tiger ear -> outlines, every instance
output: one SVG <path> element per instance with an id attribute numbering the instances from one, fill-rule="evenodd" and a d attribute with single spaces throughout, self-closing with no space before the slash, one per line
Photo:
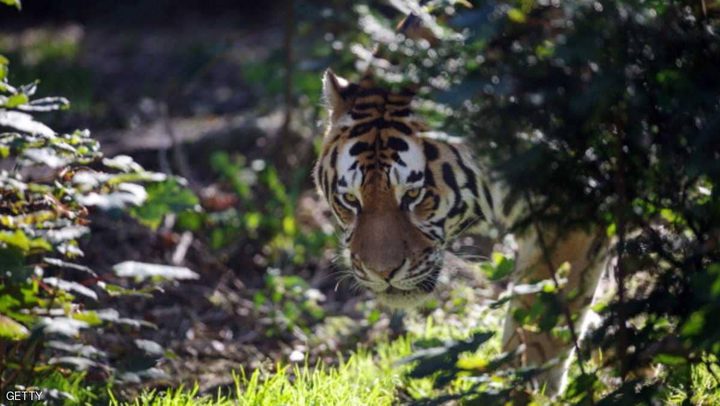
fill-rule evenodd
<path id="1" fill-rule="evenodd" d="M 323 79 L 323 95 L 330 113 L 331 120 L 334 121 L 350 110 L 353 90 L 356 86 L 345 79 L 334 74 L 333 70 L 327 69 L 324 74 Z"/>

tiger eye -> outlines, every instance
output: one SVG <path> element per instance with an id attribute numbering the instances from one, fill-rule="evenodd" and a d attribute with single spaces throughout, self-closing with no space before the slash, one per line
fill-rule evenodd
<path id="1" fill-rule="evenodd" d="M 406 196 L 409 198 L 413 199 L 417 198 L 420 194 L 420 188 L 412 188 L 414 189 L 410 189 L 406 192 Z"/>
<path id="2" fill-rule="evenodd" d="M 357 201 L 357 197 L 354 194 L 350 193 L 344 193 L 343 195 L 343 199 L 348 202 L 355 202 Z"/>

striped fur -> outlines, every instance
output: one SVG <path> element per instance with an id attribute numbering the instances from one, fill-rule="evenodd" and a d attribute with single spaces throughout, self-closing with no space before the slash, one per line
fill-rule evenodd
<path id="1" fill-rule="evenodd" d="M 476 222 L 491 223 L 501 230 L 507 230 L 527 208 L 517 194 L 508 194 L 508 189 L 466 152 L 467 148 L 445 137 L 436 136 L 412 110 L 412 91 L 393 92 L 377 87 L 367 77 L 357 84 L 350 83 L 328 71 L 324 77 L 324 91 L 329 110 L 329 118 L 320 156 L 314 171 L 315 182 L 330 206 L 343 232 L 343 242 L 348 248 L 353 275 L 359 283 L 373 291 L 381 301 L 392 307 L 410 307 L 422 302 L 434 289 L 443 264 L 444 250 L 449 241 Z M 598 279 L 606 263 L 608 242 L 598 230 L 578 230 L 562 233 L 552 229 L 540 231 L 551 256 L 542 255 L 536 228 L 516 236 L 518 248 L 513 284 L 527 284 L 550 278 L 562 264 L 570 265 L 566 285 L 560 290 L 572 313 L 582 316 L 576 322 L 578 326 L 595 292 Z M 530 309 L 535 301 L 535 295 L 525 295 L 512 300 L 504 328 L 503 345 L 505 350 L 512 351 L 522 345 L 527 349 L 519 360 L 522 365 L 542 365 L 555 359 L 569 359 L 571 344 L 558 339 L 549 332 L 531 331 L 513 321 L 514 309 Z M 565 369 L 562 361 L 545 373 L 537 383 L 545 386 L 548 394 L 559 392 Z"/>
<path id="2" fill-rule="evenodd" d="M 350 250 L 353 272 L 358 282 L 376 292 L 381 300 L 392 306 L 407 306 L 416 304 L 434 290 L 437 277 L 442 266 L 445 246 L 452 238 L 484 217 L 482 205 L 489 207 L 488 198 L 481 195 L 489 188 L 482 183 L 479 170 L 461 144 L 433 136 L 424 122 L 414 114 L 411 103 L 413 95 L 410 91 L 391 92 L 373 85 L 369 78 L 353 85 L 327 71 L 324 80 L 325 97 L 330 109 L 330 118 L 323 142 L 322 151 L 315 169 L 316 184 L 328 202 L 344 233 L 344 241 Z"/>

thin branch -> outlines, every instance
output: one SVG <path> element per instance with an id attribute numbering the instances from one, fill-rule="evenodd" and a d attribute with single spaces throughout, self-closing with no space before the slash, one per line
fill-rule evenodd
<path id="1" fill-rule="evenodd" d="M 570 332 L 571 338 L 576 354 L 577 362 L 581 375 L 587 375 L 584 365 L 584 359 L 579 344 L 579 340 L 572 317 L 572 314 L 567 303 L 562 303 L 563 314 Z M 542 252 L 544 261 L 549 268 L 552 281 L 557 291 L 560 291 L 561 287 L 556 274 L 557 269 L 554 265 L 546 242 L 539 224 L 536 220 L 532 222 L 538 237 L 538 242 Z M 533 213 L 535 213 L 534 206 L 526 189 L 523 194 L 529 209 Z M 589 401 L 594 405 L 594 398 L 592 385 L 588 385 L 588 389 Z"/>
<path id="2" fill-rule="evenodd" d="M 177 168 L 179 175 L 187 179 L 192 188 L 195 184 L 189 164 L 186 155 L 185 155 L 180 141 L 177 136 L 170 117 L 169 108 L 167 103 L 163 102 L 160 107 L 161 117 L 165 131 L 169 138 L 171 143 L 169 149 L 171 149 L 173 162 Z"/>
<path id="3" fill-rule="evenodd" d="M 281 131 L 282 136 L 287 137 L 291 128 L 292 114 L 294 105 L 293 94 L 293 63 L 294 59 L 293 52 L 293 37 L 295 29 L 294 4 L 294 0 L 286 0 L 285 26 L 284 39 L 285 66 L 284 89 L 284 94 L 285 114 Z"/>
<path id="4" fill-rule="evenodd" d="M 618 241 L 616 245 L 617 256 L 615 270 L 615 276 L 618 289 L 618 308 L 617 315 L 618 339 L 616 343 L 617 356 L 621 364 L 621 376 L 623 383 L 626 379 L 629 371 L 627 352 L 628 331 L 626 323 L 625 307 L 626 293 L 625 278 L 626 280 L 626 271 L 623 262 L 623 255 L 625 251 L 626 237 L 626 223 L 625 210 L 627 206 L 627 194 L 625 178 L 625 167 L 623 145 L 624 147 L 624 131 L 616 127 L 615 132 L 617 136 L 615 146 L 616 169 L 614 186 L 618 201 L 615 212 L 616 228 L 618 237 Z"/>

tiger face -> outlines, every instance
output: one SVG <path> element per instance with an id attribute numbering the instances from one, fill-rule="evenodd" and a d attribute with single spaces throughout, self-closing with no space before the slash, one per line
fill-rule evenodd
<path id="1" fill-rule="evenodd" d="M 478 191 L 479 187 L 478 172 L 471 159 L 457 145 L 431 138 L 429 128 L 412 112 L 411 103 L 413 94 L 409 91 L 393 92 L 374 86 L 371 79 L 365 78 L 358 84 L 351 83 L 327 71 L 323 79 L 324 96 L 329 106 L 329 118 L 320 156 L 314 171 L 316 185 L 329 204 L 343 232 L 343 242 L 349 252 L 352 274 L 359 284 L 373 291 L 383 303 L 392 307 L 408 307 L 422 302 L 435 288 L 442 267 L 446 243 L 483 216 Z"/>

